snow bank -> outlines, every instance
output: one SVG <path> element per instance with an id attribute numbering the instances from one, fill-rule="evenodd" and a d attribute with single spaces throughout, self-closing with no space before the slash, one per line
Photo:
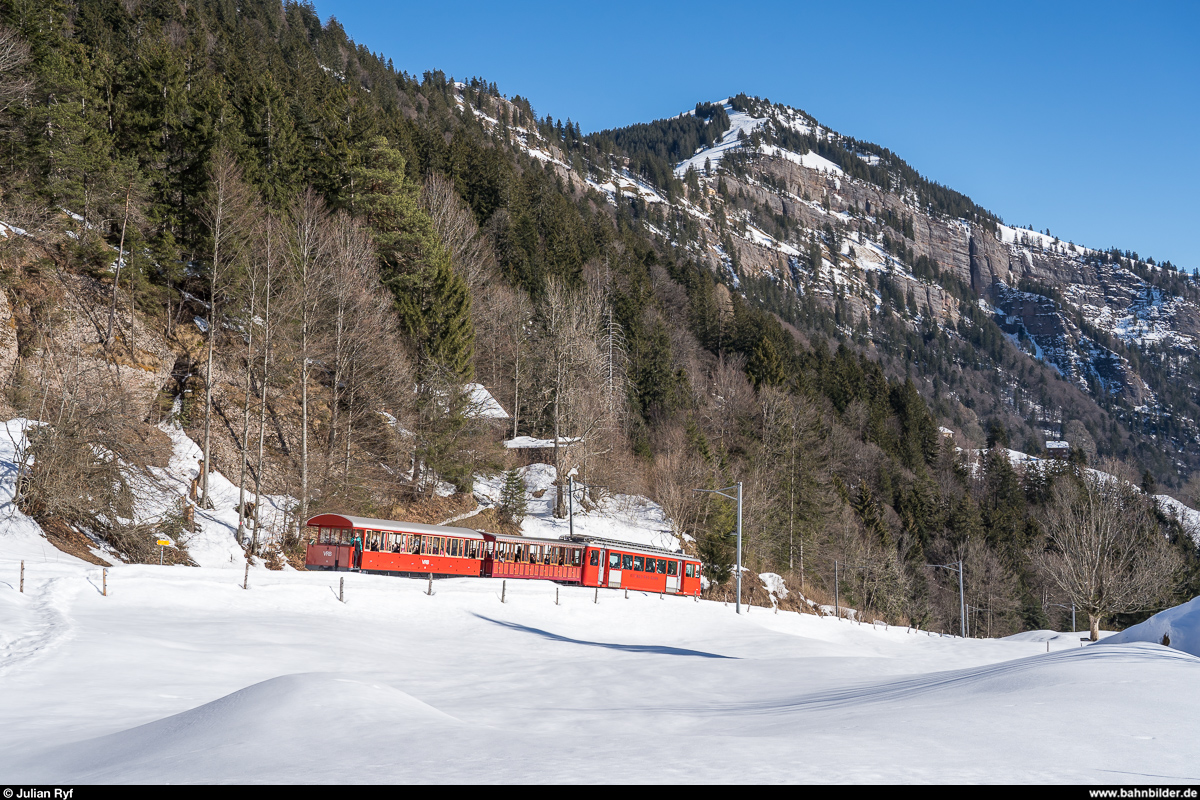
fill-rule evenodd
<path id="1" fill-rule="evenodd" d="M 617 495 L 603 498 L 596 508 L 588 510 L 582 506 L 583 491 L 578 489 L 574 512 L 574 531 L 577 536 L 592 536 L 680 551 L 681 547 L 661 506 L 643 497 L 630 495 Z M 520 525 L 524 536 L 544 538 L 561 538 L 569 535 L 571 529 L 569 520 L 556 518 L 554 514 L 558 489 L 555 485 L 556 473 L 554 466 L 538 463 L 519 470 L 526 486 L 527 515 Z M 474 495 L 485 507 L 499 503 L 504 481 L 503 475 L 476 477 Z"/>
<path id="2" fill-rule="evenodd" d="M 1185 603 L 1163 611 L 1138 624 L 1103 640 L 1103 644 L 1120 644 L 1136 642 L 1146 642 L 1156 644 L 1164 644 L 1164 636 L 1169 637 L 1169 647 L 1200 657 L 1200 596 Z"/>

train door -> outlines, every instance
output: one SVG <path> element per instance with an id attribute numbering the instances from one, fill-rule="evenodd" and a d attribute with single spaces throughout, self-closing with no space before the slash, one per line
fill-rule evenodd
<path id="1" fill-rule="evenodd" d="M 597 567 L 596 586 L 602 586 L 605 584 L 605 564 L 607 556 L 606 551 L 602 550 L 598 552 Z M 594 555 L 597 551 L 592 551 Z"/>
<path id="2" fill-rule="evenodd" d="M 673 593 L 678 593 L 680 586 L 680 562 L 673 560 L 667 562 L 666 591 Z"/>
<path id="3" fill-rule="evenodd" d="M 621 562 L 621 557 L 619 553 L 610 552 L 608 556 L 608 584 L 609 588 L 620 588 L 622 575 Z"/>

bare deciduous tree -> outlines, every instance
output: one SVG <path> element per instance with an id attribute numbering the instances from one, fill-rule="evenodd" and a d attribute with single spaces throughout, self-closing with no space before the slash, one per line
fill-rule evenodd
<path id="1" fill-rule="evenodd" d="M 310 498 L 309 453 L 308 439 L 310 410 L 309 405 L 309 383 L 312 359 L 317 342 L 317 322 L 329 283 L 330 271 L 328 263 L 329 241 L 329 213 L 319 195 L 310 187 L 295 201 L 290 209 L 284 245 L 284 259 L 289 279 L 290 302 L 288 306 L 295 333 L 300 386 L 301 422 L 300 482 L 298 512 L 301 526 L 307 518 Z"/>
<path id="2" fill-rule="evenodd" d="M 473 212 L 459 196 L 452 181 L 434 172 L 425 181 L 421 196 L 421 204 L 429 214 L 439 237 L 449 251 L 455 271 L 464 279 L 473 298 L 479 295 L 483 288 L 496 278 L 496 261 L 489 240 L 480 234 Z"/>
<path id="3" fill-rule="evenodd" d="M 1161 599 L 1181 561 L 1154 522 L 1149 501 L 1127 477 L 1125 468 L 1116 461 L 1104 461 L 1099 472 L 1084 470 L 1073 480 L 1058 481 L 1044 521 L 1049 548 L 1040 560 L 1046 573 L 1081 611 L 1088 613 L 1092 641 L 1097 641 L 1102 620 L 1114 614 L 1149 608 Z"/>
<path id="4" fill-rule="evenodd" d="M 619 420 L 613 418 L 606 393 L 596 390 L 604 385 L 606 374 L 601 349 L 603 296 L 595 287 L 573 292 L 553 278 L 548 283 L 546 296 L 538 312 L 536 370 L 552 434 L 556 481 L 561 485 L 571 467 L 607 450 L 603 432 L 615 428 Z M 554 513 L 560 518 L 566 515 L 565 494 L 559 490 Z"/>
<path id="5" fill-rule="evenodd" d="M 29 60 L 30 53 L 28 45 L 10 28 L 0 26 L 0 112 L 5 111 L 12 103 L 25 95 L 29 90 L 31 83 L 22 73 L 22 69 Z"/>
<path id="6" fill-rule="evenodd" d="M 209 194 L 199 213 L 211 236 L 212 256 L 209 271 L 208 341 L 206 358 L 203 463 L 201 478 L 201 503 L 211 507 L 209 492 L 209 476 L 211 469 L 211 431 L 214 345 L 218 330 L 217 312 L 222 292 L 226 291 L 236 264 L 245 254 L 247 225 L 251 202 L 251 192 L 242 179 L 241 170 L 233 156 L 225 150 L 220 150 L 214 156 L 209 168 Z"/>

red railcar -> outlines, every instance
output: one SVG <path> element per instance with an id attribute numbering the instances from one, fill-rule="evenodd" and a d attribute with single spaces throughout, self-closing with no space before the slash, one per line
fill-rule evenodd
<path id="1" fill-rule="evenodd" d="M 483 566 L 483 576 L 488 577 L 508 577 L 551 580 L 569 583 L 581 583 L 585 544 L 580 542 L 483 533 L 487 543 Z"/>
<path id="2" fill-rule="evenodd" d="M 306 567 L 310 569 L 354 570 L 394 574 L 466 576 L 480 577 L 485 550 L 484 536 L 476 531 L 464 528 L 440 526 L 357 517 L 337 514 L 322 514 L 308 520 L 310 539 L 306 555 Z"/>
<path id="3" fill-rule="evenodd" d="M 586 538 L 587 545 L 582 572 L 582 583 L 587 586 L 630 589 L 660 593 L 699 595 L 701 590 L 701 562 L 697 558 L 664 549 L 605 539 Z"/>

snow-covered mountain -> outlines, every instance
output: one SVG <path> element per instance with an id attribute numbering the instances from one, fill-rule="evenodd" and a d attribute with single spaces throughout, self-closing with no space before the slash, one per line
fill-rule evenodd
<path id="1" fill-rule="evenodd" d="M 606 131 L 582 143 L 537 132 L 536 126 L 508 130 L 513 142 L 575 184 L 596 190 L 609 204 L 628 206 L 649 231 L 722 275 L 730 289 L 763 303 L 765 289 L 833 313 L 833 335 L 890 351 L 922 380 L 928 397 L 950 388 L 951 413 L 968 429 L 988 414 L 1027 428 L 1024 447 L 1034 449 L 1063 436 L 1063 420 L 1075 420 L 1102 449 L 1138 458 L 1165 478 L 1200 467 L 1200 358 L 1200 281 L 1177 268 L 1132 254 L 1062 240 L 1049 233 L 1013 227 L 958 193 L 923 178 L 891 151 L 832 131 L 801 110 L 739 95 L 621 134 Z M 670 185 L 654 186 L 637 145 L 659 124 L 646 152 L 662 150 L 682 124 L 704 110 L 710 126 L 725 118 L 717 135 L 669 165 Z M 899 336 L 939 337 L 947 343 L 926 351 L 921 364 Z M 983 373 L 959 389 L 952 374 L 969 369 Z M 1007 336 L 1012 349 L 1004 353 L 986 326 Z M 612 141 L 625 142 L 615 155 L 596 149 Z M 463 103 L 495 131 L 500 123 Z M 888 315 L 901 322 L 899 327 L 881 322 Z M 944 357 L 951 368 L 928 363 Z"/>

